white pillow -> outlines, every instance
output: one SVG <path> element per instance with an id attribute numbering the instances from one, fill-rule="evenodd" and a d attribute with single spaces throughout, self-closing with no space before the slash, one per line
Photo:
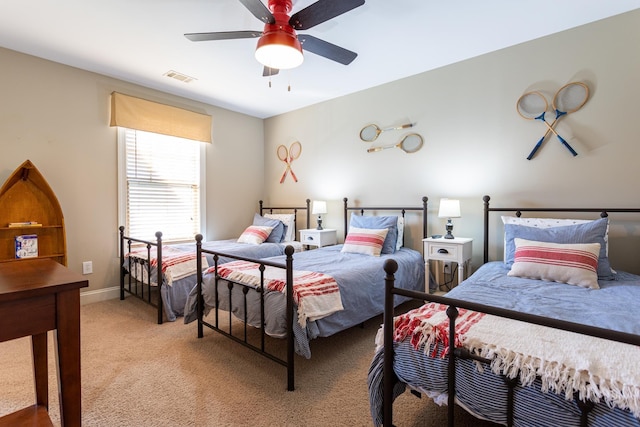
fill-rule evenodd
<path id="1" fill-rule="evenodd" d="M 404 217 L 402 216 L 398 216 L 397 227 L 398 233 L 397 235 L 396 250 L 399 250 L 403 245 L 404 222 Z"/>
<path id="2" fill-rule="evenodd" d="M 251 225 L 245 229 L 245 230 L 238 239 L 237 242 L 241 243 L 256 244 L 260 244 L 264 242 L 269 236 L 274 227 L 266 226 Z"/>
<path id="3" fill-rule="evenodd" d="M 531 227 L 546 228 L 579 224 L 591 222 L 593 220 L 571 219 L 540 218 L 532 218 L 508 216 L 501 216 L 503 224 L 511 224 L 522 225 Z"/>
<path id="4" fill-rule="evenodd" d="M 389 230 L 390 229 L 367 229 L 354 227 L 350 227 L 341 251 L 347 253 L 357 253 L 375 256 L 380 256 L 385 239 Z"/>
<path id="5" fill-rule="evenodd" d="M 263 217 L 267 218 L 280 220 L 287 228 L 284 238 L 283 242 L 288 242 L 296 240 L 295 231 L 295 214 L 276 214 L 268 213 L 263 215 Z"/>
<path id="6" fill-rule="evenodd" d="M 564 283 L 599 290 L 597 270 L 600 243 L 563 244 L 532 241 L 515 237 L 514 242 L 516 247 L 514 261 L 508 276 L 524 277 Z"/>

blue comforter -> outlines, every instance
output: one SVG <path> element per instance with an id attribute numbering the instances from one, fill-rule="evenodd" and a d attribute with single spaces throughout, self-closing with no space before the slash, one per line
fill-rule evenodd
<path id="1" fill-rule="evenodd" d="M 425 266 L 422 255 L 417 251 L 403 247 L 395 253 L 378 257 L 359 254 L 341 252 L 342 245 L 335 245 L 293 254 L 294 269 L 324 273 L 334 278 L 339 287 L 344 310 L 313 322 L 308 322 L 305 331 L 294 321 L 294 332 L 296 339 L 296 351 L 305 357 L 310 358 L 309 341 L 317 337 L 326 337 L 361 323 L 384 312 L 384 262 L 391 257 L 398 263 L 398 271 L 396 275 L 396 286 L 407 289 L 424 291 Z M 271 336 L 282 337 L 286 334 L 285 310 L 286 298 L 284 294 L 279 292 L 268 292 L 265 297 L 266 319 L 265 331 Z M 203 292 L 206 313 L 216 305 L 213 295 L 214 283 L 214 274 L 206 274 L 203 280 Z M 196 319 L 196 303 L 197 289 L 193 289 L 185 306 L 185 324 Z M 259 300 L 257 296 L 250 301 L 248 322 L 255 326 L 260 324 Z M 242 319 L 244 312 L 243 305 L 230 308 L 232 312 Z M 270 261 L 285 265 L 286 256 L 268 258 Z M 227 298 L 223 295 L 220 299 L 220 309 L 229 310 L 226 304 Z M 226 292 L 226 286 L 221 286 L 219 292 Z M 241 299 L 239 295 L 233 300 L 240 303 Z M 399 298 L 396 301 L 397 305 L 404 300 Z"/>
<path id="2" fill-rule="evenodd" d="M 522 312 L 545 316 L 578 323 L 636 334 L 640 334 L 640 322 L 637 315 L 640 310 L 640 276 L 620 271 L 616 276 L 616 280 L 599 280 L 600 289 L 590 289 L 560 283 L 531 279 L 512 277 L 506 275 L 509 270 L 501 261 L 485 264 L 474 273 L 473 278 L 452 289 L 446 296 Z"/>

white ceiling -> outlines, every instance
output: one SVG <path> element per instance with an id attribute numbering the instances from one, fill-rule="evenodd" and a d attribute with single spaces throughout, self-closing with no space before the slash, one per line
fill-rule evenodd
<path id="1" fill-rule="evenodd" d="M 263 25 L 237 0 L 2 0 L 0 11 L 0 46 L 261 118 L 265 118 L 352 93 L 611 16 L 640 8 L 640 0 L 545 0 L 527 1 L 505 0 L 367 0 L 363 6 L 301 33 L 309 34 L 358 53 L 357 57 L 348 67 L 307 52 L 303 65 L 293 70 L 283 70 L 271 79 L 262 77 L 262 67 L 253 56 L 257 39 L 193 42 L 186 39 L 184 33 L 197 32 L 251 30 L 262 31 Z M 195 78 L 190 84 L 163 76 L 171 69 Z M 293 0 L 293 14 L 317 0 Z"/>

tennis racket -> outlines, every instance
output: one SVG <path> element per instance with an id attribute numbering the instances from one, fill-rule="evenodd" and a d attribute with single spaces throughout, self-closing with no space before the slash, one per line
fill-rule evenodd
<path id="1" fill-rule="evenodd" d="M 414 153 L 421 149 L 423 145 L 423 140 L 422 136 L 416 133 L 410 133 L 405 136 L 399 143 L 383 146 L 369 148 L 367 151 L 369 153 L 381 151 L 390 148 L 399 148 L 407 153 Z"/>
<path id="2" fill-rule="evenodd" d="M 278 158 L 286 164 L 286 168 L 281 177 L 280 183 L 283 183 L 288 173 L 290 172 L 294 182 L 298 182 L 297 178 L 291 167 L 291 163 L 301 155 L 302 147 L 300 141 L 296 141 L 290 145 L 289 149 L 283 145 L 279 145 L 277 148 L 277 154 Z"/>
<path id="3" fill-rule="evenodd" d="M 549 127 L 554 131 L 554 126 L 560 117 L 577 111 L 582 108 L 587 101 L 589 96 L 589 90 L 587 85 L 581 82 L 571 82 L 559 89 L 556 93 L 552 102 L 552 105 L 555 111 L 555 118 Z M 560 140 L 575 157 L 578 154 L 564 140 Z M 549 131 L 545 132 L 546 137 Z"/>
<path id="4" fill-rule="evenodd" d="M 393 130 L 398 130 L 412 127 L 415 123 L 410 123 L 402 125 L 395 127 L 381 128 L 374 124 L 370 124 L 362 128 L 360 132 L 360 139 L 366 142 L 371 142 L 375 141 L 382 132 Z"/>
<path id="5" fill-rule="evenodd" d="M 553 132 L 561 142 L 564 145 L 573 153 L 576 153 L 573 150 L 563 137 L 559 135 L 555 129 L 546 121 L 545 116 L 548 106 L 546 98 L 540 92 L 535 91 L 526 93 L 519 98 L 517 104 L 517 111 L 520 116 L 528 120 L 540 120 L 546 125 L 548 129 L 544 136 L 537 142 L 527 159 L 531 160 L 537 151 L 541 146 L 549 131 Z"/>
<path id="6" fill-rule="evenodd" d="M 553 130 L 556 134 L 554 127 L 560 117 L 577 111 L 582 108 L 587 101 L 589 96 L 589 90 L 587 85 L 581 82 L 571 82 L 560 88 L 555 94 L 552 102 L 552 106 L 555 112 L 555 120 L 550 124 L 548 124 L 549 127 L 539 142 L 544 140 L 548 134 Z M 560 139 L 564 146 L 571 152 L 574 157 L 577 153 L 564 139 Z M 528 158 L 531 158 L 537 149 L 536 146 Z"/>

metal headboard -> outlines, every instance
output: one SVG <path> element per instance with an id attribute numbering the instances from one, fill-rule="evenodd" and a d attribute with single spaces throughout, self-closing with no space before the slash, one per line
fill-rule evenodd
<path id="1" fill-rule="evenodd" d="M 304 207 L 278 206 L 264 206 L 263 200 L 259 200 L 260 212 L 261 217 L 265 211 L 271 213 L 275 213 L 272 211 L 292 211 L 294 215 L 294 226 L 295 224 L 294 236 L 297 236 L 298 226 L 298 219 L 297 214 L 299 210 L 306 210 L 306 222 L 305 227 L 310 227 L 310 217 L 311 213 L 310 204 L 311 203 L 310 199 L 306 199 Z"/>
<path id="2" fill-rule="evenodd" d="M 348 206 L 348 200 L 345 196 L 343 200 L 344 204 L 344 230 L 345 238 L 348 231 L 349 215 L 349 211 L 359 211 L 361 216 L 366 211 L 400 211 L 403 218 L 404 218 L 407 211 L 422 211 L 423 215 L 423 238 L 427 238 L 427 207 L 428 197 L 424 196 L 422 199 L 422 207 L 391 207 L 387 206 L 381 207 L 372 207 L 368 206 L 364 207 L 354 207 Z M 404 243 L 404 235 L 403 237 L 403 245 Z"/>
<path id="3" fill-rule="evenodd" d="M 484 263 L 488 263 L 489 243 L 489 214 L 492 212 L 514 212 L 517 217 L 521 216 L 522 212 L 599 212 L 601 217 L 608 217 L 608 213 L 615 212 L 636 213 L 640 213 L 640 208 L 542 208 L 538 207 L 520 208 L 497 208 L 489 206 L 490 196 L 486 195 L 483 197 L 484 205 Z"/>

